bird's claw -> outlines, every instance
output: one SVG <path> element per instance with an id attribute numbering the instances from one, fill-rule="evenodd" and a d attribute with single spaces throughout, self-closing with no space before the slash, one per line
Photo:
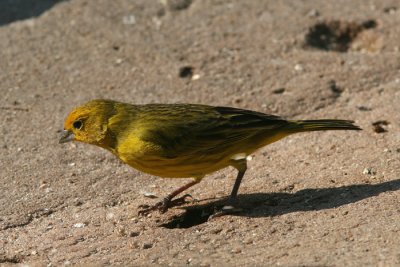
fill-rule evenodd
<path id="1" fill-rule="evenodd" d="M 195 201 L 195 200 L 190 194 L 186 194 L 182 196 L 183 197 L 177 198 L 175 199 L 170 201 L 170 205 L 172 205 L 169 207 L 178 206 L 185 204 L 189 202 Z M 187 198 L 190 198 L 191 200 L 192 201 L 187 201 Z"/>
<path id="2" fill-rule="evenodd" d="M 139 208 L 140 208 L 139 213 L 138 211 L 139 216 L 146 216 L 152 212 L 157 210 L 161 213 L 165 213 L 169 208 L 182 205 L 188 202 L 186 199 L 188 197 L 193 199 L 193 197 L 189 194 L 185 194 L 184 196 L 172 200 L 168 197 L 163 198 L 163 200 L 159 202 L 152 206 L 148 205 L 140 205 Z"/>
<path id="3" fill-rule="evenodd" d="M 151 213 L 151 212 L 157 210 L 161 212 L 159 213 L 164 213 L 168 208 L 168 201 L 167 199 L 163 199 L 163 200 L 151 206 L 146 204 L 142 205 L 139 206 L 140 209 L 138 213 L 139 216 L 146 216 Z"/>
<path id="4" fill-rule="evenodd" d="M 225 206 L 218 208 L 215 209 L 213 214 L 210 216 L 208 220 L 211 220 L 217 217 L 219 217 L 227 215 L 232 215 L 237 214 L 243 211 L 243 209 L 239 207 L 237 207 L 230 205 L 225 205 Z"/>

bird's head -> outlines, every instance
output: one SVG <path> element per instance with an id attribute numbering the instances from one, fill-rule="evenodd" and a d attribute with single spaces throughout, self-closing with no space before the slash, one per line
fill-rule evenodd
<path id="1" fill-rule="evenodd" d="M 113 114 L 114 109 L 113 102 L 108 100 L 92 100 L 83 105 L 76 108 L 69 114 L 64 123 L 64 129 L 63 134 L 59 142 L 63 143 L 71 141 L 78 141 L 96 145 L 100 145 L 103 139 L 105 138 L 107 130 L 108 120 Z"/>

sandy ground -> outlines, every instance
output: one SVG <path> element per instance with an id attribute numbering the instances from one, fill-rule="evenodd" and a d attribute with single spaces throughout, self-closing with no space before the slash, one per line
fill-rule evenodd
<path id="1" fill-rule="evenodd" d="M 400 266 L 400 26 L 400 4 L 397 0 L 275 1 L 239 1 L 175 0 L 171 1 L 121 0 L 19 1 L 3 0 L 0 14 L 0 265 L 26 264 L 30 266 L 90 265 L 253 266 Z M 209 210 L 230 192 L 236 174 L 234 169 L 227 168 L 209 176 L 188 192 L 201 201 L 182 209 L 173 209 L 164 214 L 155 213 L 145 218 L 137 216 L 139 205 L 159 201 L 145 196 L 151 193 L 160 198 L 187 181 L 183 179 L 168 180 L 141 173 L 123 164 L 104 150 L 84 144 L 57 144 L 65 116 L 73 107 L 93 98 L 108 98 L 134 103 L 164 103 L 187 102 L 241 107 L 298 119 L 335 118 L 355 120 L 363 131 L 305 133 L 292 136 L 266 147 L 255 154 L 240 189 L 240 214 L 209 218 Z"/>

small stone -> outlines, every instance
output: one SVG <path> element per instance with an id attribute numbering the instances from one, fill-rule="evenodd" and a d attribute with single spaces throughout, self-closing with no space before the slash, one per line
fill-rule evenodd
<path id="1" fill-rule="evenodd" d="M 156 198 L 158 198 L 157 195 L 151 192 L 143 191 L 142 193 L 145 197 L 153 199 Z"/>
<path id="2" fill-rule="evenodd" d="M 254 240 L 252 238 L 247 238 L 242 242 L 246 244 L 250 244 L 254 243 Z"/>
<path id="3" fill-rule="evenodd" d="M 114 213 L 110 213 L 112 212 L 106 214 L 106 220 L 111 220 L 115 218 L 115 217 Z"/>
<path id="4" fill-rule="evenodd" d="M 299 71 L 303 71 L 303 66 L 300 64 L 296 64 L 294 67 L 295 70 L 301 72 Z"/>
<path id="5" fill-rule="evenodd" d="M 139 249 L 140 247 L 139 243 L 136 241 L 131 241 L 130 243 L 129 241 L 129 246 L 130 248 Z"/>
<path id="6" fill-rule="evenodd" d="M 313 9 L 309 11 L 307 15 L 309 17 L 317 17 L 321 14 L 317 11 L 319 10 Z"/>
<path id="7" fill-rule="evenodd" d="M 162 25 L 162 20 L 161 20 L 157 17 L 153 17 L 152 20 L 157 30 L 159 30 Z M 158 16 L 161 17 L 161 15 Z"/>
<path id="8" fill-rule="evenodd" d="M 166 2 L 170 10 L 174 11 L 178 11 L 183 10 L 189 8 L 192 3 L 193 0 L 168 0 L 164 2 Z"/>
<path id="9" fill-rule="evenodd" d="M 86 226 L 85 223 L 76 223 L 72 226 L 75 228 L 84 228 Z"/>
<path id="10" fill-rule="evenodd" d="M 373 109 L 365 106 L 358 106 L 358 108 L 357 106 L 358 110 L 363 111 L 370 111 Z"/>
<path id="11" fill-rule="evenodd" d="M 194 68 L 190 66 L 183 66 L 185 67 L 181 67 L 179 71 L 179 77 L 182 78 L 191 78 L 193 75 Z"/>
<path id="12" fill-rule="evenodd" d="M 131 237 L 136 237 L 140 235 L 140 232 L 132 231 L 129 233 L 130 238 Z"/>
<path id="13" fill-rule="evenodd" d="M 220 233 L 223 229 L 221 228 L 217 228 L 212 230 L 211 229 L 211 233 L 216 234 Z"/>
<path id="14" fill-rule="evenodd" d="M 149 249 L 153 247 L 153 244 L 151 243 L 144 243 L 142 247 L 144 249 Z"/>
<path id="15" fill-rule="evenodd" d="M 122 236 L 127 236 L 126 229 L 124 226 L 118 226 L 116 230 L 119 235 Z"/>
<path id="16" fill-rule="evenodd" d="M 73 205 L 78 206 L 80 206 L 84 203 L 79 199 L 77 198 L 73 200 Z"/>
<path id="17" fill-rule="evenodd" d="M 225 211 L 230 211 L 235 209 L 235 207 L 230 205 L 225 205 L 227 206 L 223 206 L 222 210 Z"/>
<path id="18" fill-rule="evenodd" d="M 385 7 L 383 10 L 384 13 L 393 14 L 395 14 L 397 11 L 397 7 L 393 6 L 388 6 L 390 7 Z"/>
<path id="19" fill-rule="evenodd" d="M 387 132 L 387 128 L 389 124 L 389 122 L 385 120 L 380 120 L 378 121 L 372 123 L 372 124 L 374 132 L 378 133 L 382 133 Z"/>
<path id="20" fill-rule="evenodd" d="M 235 104 L 238 104 L 242 102 L 244 100 L 241 98 L 236 98 L 234 101 Z"/>
<path id="21" fill-rule="evenodd" d="M 377 173 L 371 168 L 366 168 L 363 170 L 363 174 L 368 175 L 373 175 Z"/>
<path id="22" fill-rule="evenodd" d="M 200 75 L 198 74 L 194 74 L 192 77 L 193 82 L 195 80 L 196 80 L 200 79 Z"/>
<path id="23" fill-rule="evenodd" d="M 241 248 L 237 247 L 235 249 L 234 247 L 231 251 L 232 253 L 237 254 L 241 253 L 242 252 Z"/>
<path id="24" fill-rule="evenodd" d="M 274 95 L 275 94 L 283 94 L 284 93 L 286 89 L 284 88 L 278 88 L 272 91 Z"/>
<path id="25" fill-rule="evenodd" d="M 123 24 L 126 25 L 132 25 L 136 24 L 136 19 L 134 15 L 132 14 L 130 15 L 124 16 L 122 20 Z"/>

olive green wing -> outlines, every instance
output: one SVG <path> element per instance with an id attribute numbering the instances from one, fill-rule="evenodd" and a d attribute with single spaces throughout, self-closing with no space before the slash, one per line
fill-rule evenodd
<path id="1" fill-rule="evenodd" d="M 164 157 L 172 158 L 184 156 L 199 156 L 224 151 L 241 144 L 245 141 L 250 139 L 257 134 L 268 129 L 276 129 L 288 123 L 280 117 L 247 110 L 225 107 L 214 107 L 198 105 L 177 105 L 173 106 L 160 106 L 162 107 L 153 106 L 151 114 L 145 112 L 141 121 L 146 121 L 145 126 L 146 130 L 141 139 L 145 141 L 154 143 L 162 147 L 165 153 Z"/>

